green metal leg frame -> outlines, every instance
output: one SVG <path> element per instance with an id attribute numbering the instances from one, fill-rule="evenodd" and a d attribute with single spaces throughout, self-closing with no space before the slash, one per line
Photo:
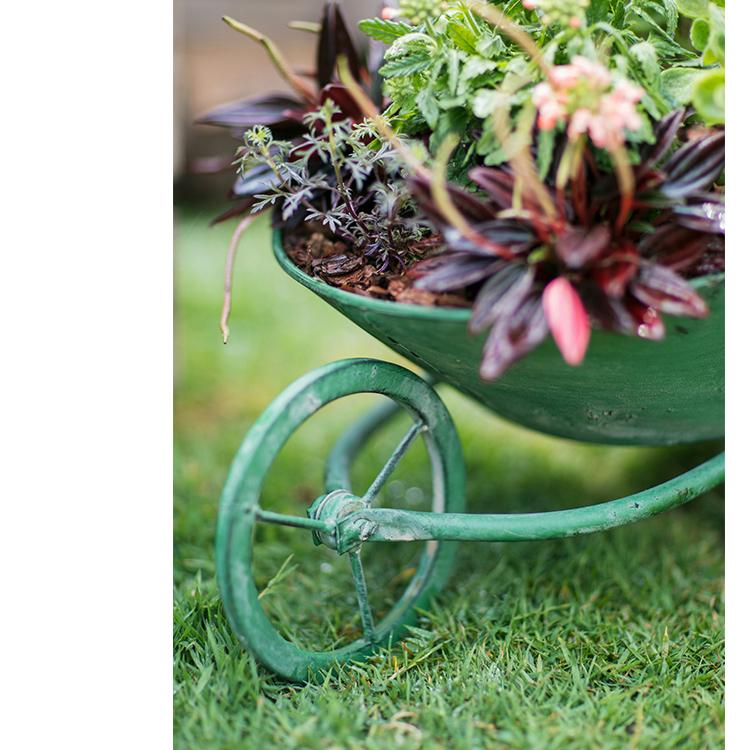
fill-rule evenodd
<path id="1" fill-rule="evenodd" d="M 604 503 L 567 510 L 537 513 L 497 514 L 436 514 L 388 509 L 365 509 L 348 515 L 337 524 L 337 550 L 343 553 L 366 541 L 396 542 L 423 540 L 483 541 L 528 541 L 567 537 L 596 532 L 639 521 L 688 502 L 720 484 L 724 479 L 724 453 L 660 485 L 626 497 Z"/>
<path id="2" fill-rule="evenodd" d="M 722 483 L 725 475 L 725 453 L 720 454 L 673 479 L 638 493 L 608 502 L 568 510 L 537 513 L 496 514 L 446 513 L 440 514 L 379 508 L 369 508 L 354 512 L 339 521 L 336 528 L 337 550 L 342 554 L 367 541 L 396 542 L 424 540 L 479 541 L 529 541 L 567 537 L 596 532 L 636 522 L 686 503 Z M 349 428 L 330 452 L 326 468 L 326 488 L 330 492 L 338 488 L 350 489 L 349 468 L 370 437 L 399 412 L 398 406 L 390 402 L 374 409 Z"/>
<path id="3" fill-rule="evenodd" d="M 679 506 L 711 489 L 724 481 L 724 453 L 656 487 L 614 501 L 562 511 L 508 514 L 467 514 L 464 510 L 464 467 L 458 438 L 450 416 L 431 386 L 408 370 L 389 363 L 358 359 L 329 364 L 297 380 L 272 403 L 248 434 L 234 462 L 222 496 L 217 538 L 217 569 L 220 591 L 231 623 L 244 645 L 264 664 L 282 676 L 299 681 L 316 678 L 333 664 L 362 657 L 399 636 L 418 608 L 424 608 L 448 579 L 457 541 L 513 541 L 549 539 L 591 533 L 634 522 Z M 312 541 L 349 555 L 362 626 L 362 637 L 344 647 L 324 652 L 306 651 L 281 638 L 259 604 L 252 573 L 253 553 L 252 531 L 256 523 L 282 524 L 312 535 Z M 353 393 L 381 393 L 390 399 L 351 426 L 334 446 L 326 465 L 323 494 L 309 507 L 307 517 L 279 514 L 260 506 L 260 492 L 265 476 L 279 450 L 300 424 L 327 403 Z M 408 542 L 427 541 L 417 573 L 394 608 L 379 623 L 373 620 L 360 553 L 361 545 L 371 542 Z M 372 502 L 414 440 L 420 436 L 425 440 L 432 465 L 433 488 L 433 513 L 374 507 Z M 350 466 L 371 436 L 399 412 L 406 410 L 414 422 L 361 498 L 351 493 Z"/>

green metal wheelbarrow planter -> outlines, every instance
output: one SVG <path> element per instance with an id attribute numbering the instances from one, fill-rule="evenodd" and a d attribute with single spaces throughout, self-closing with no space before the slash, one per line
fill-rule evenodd
<path id="1" fill-rule="evenodd" d="M 458 541 L 512 541 L 548 539 L 589 533 L 631 523 L 683 504 L 719 484 L 725 479 L 723 453 L 676 478 L 635 495 L 587 507 L 539 513 L 465 514 L 465 472 L 460 443 L 449 413 L 431 385 L 411 371 L 391 363 L 354 358 L 321 367 L 294 382 L 265 411 L 247 435 L 233 463 L 221 499 L 216 545 L 218 582 L 227 615 L 241 642 L 268 668 L 293 681 L 312 680 L 335 664 L 361 658 L 396 639 L 448 580 Z M 336 289 L 306 275 L 286 257 L 278 231 L 274 233 L 274 253 L 284 270 L 364 329 L 427 372 L 432 380 L 449 384 L 505 418 L 542 432 L 582 441 L 626 445 L 666 445 L 720 438 L 724 431 L 724 276 L 706 277 L 695 282 L 712 311 L 707 320 L 668 320 L 666 340 L 657 343 L 595 331 L 584 364 L 574 369 L 563 362 L 553 343 L 548 341 L 491 384 L 478 377 L 483 339 L 466 335 L 469 310 L 413 306 L 375 300 Z M 262 608 L 253 573 L 254 531 L 257 524 L 280 524 L 310 535 L 310 542 L 349 556 L 363 634 L 348 645 L 324 651 L 309 651 L 283 638 Z M 303 517 L 278 513 L 259 504 L 263 482 L 276 456 L 298 427 L 326 404 L 357 393 L 381 393 L 389 400 L 350 427 L 339 439 L 328 458 L 322 491 Z M 378 542 L 411 542 L 426 541 L 416 571 L 391 611 L 376 622 L 371 610 L 360 554 L 362 545 Z M 394 509 L 375 502 L 408 446 L 419 436 L 425 441 L 431 466 L 432 486 L 431 512 Z M 360 496 L 353 494 L 349 468 L 372 434 L 402 410 L 411 416 L 412 424 L 369 488 Z"/>

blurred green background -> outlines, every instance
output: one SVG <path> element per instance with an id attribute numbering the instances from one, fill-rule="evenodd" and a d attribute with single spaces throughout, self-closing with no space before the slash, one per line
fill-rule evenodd
<path id="1" fill-rule="evenodd" d="M 239 648 L 226 623 L 216 590 L 212 546 L 220 490 L 233 455 L 248 428 L 272 399 L 295 378 L 324 363 L 353 355 L 401 360 L 281 272 L 272 258 L 268 220 L 261 217 L 243 239 L 236 269 L 230 342 L 224 347 L 218 330 L 224 260 L 232 225 L 208 226 L 214 206 L 181 205 L 175 213 L 175 740 L 177 748 L 282 747 L 582 747 L 721 747 L 723 740 L 723 498 L 718 490 L 682 508 L 634 526 L 576 539 L 539 543 L 462 545 L 455 576 L 433 611 L 425 614 L 408 642 L 364 665 L 335 674 L 324 686 L 289 686 L 258 666 Z M 717 451 L 716 445 L 666 449 L 615 448 L 580 444 L 539 435 L 504 422 L 456 393 L 441 392 L 460 430 L 467 466 L 469 511 L 553 509 L 614 498 L 668 478 Z M 265 586 L 292 553 L 292 572 L 266 597 L 270 614 L 295 621 L 284 633 L 320 644 L 352 635 L 358 626 L 353 593 L 334 553 L 313 546 L 295 530 L 267 532 L 258 582 Z M 326 448 L 367 403 L 360 401 L 323 411 L 284 450 L 267 485 L 274 508 L 299 513 L 319 493 Z M 408 577 L 414 549 L 396 544 L 367 570 L 380 608 L 387 606 Z M 428 476 L 418 450 L 404 465 L 389 498 L 413 507 L 424 499 Z M 356 481 L 366 481 L 401 434 L 398 424 L 376 442 L 356 468 Z"/>

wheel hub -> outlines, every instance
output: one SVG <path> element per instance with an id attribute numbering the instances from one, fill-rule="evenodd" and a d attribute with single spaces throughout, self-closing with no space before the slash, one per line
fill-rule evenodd
<path id="1" fill-rule="evenodd" d="M 338 551 L 336 535 L 336 526 L 343 518 L 366 507 L 364 501 L 359 497 L 346 490 L 338 489 L 317 498 L 307 510 L 307 514 L 309 518 L 325 522 L 330 531 L 313 531 L 313 540 L 316 545 L 322 544 L 334 550 Z"/>

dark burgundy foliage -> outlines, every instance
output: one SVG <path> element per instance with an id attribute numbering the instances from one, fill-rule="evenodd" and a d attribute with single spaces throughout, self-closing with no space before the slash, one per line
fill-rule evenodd
<path id="1" fill-rule="evenodd" d="M 453 201 L 475 234 L 460 233 L 449 225 L 434 202 L 426 179 L 410 177 L 411 192 L 443 237 L 446 252 L 421 261 L 410 270 L 417 288 L 443 292 L 468 288 L 476 294 L 470 328 L 475 333 L 491 328 L 484 350 L 482 377 L 493 379 L 544 339 L 548 330 L 540 301 L 546 285 L 559 276 L 567 277 L 583 304 L 592 326 L 653 339 L 663 338 L 665 329 L 660 314 L 704 317 L 708 308 L 687 279 L 702 272 L 723 271 L 724 197 L 713 187 L 724 168 L 724 131 L 704 132 L 675 149 L 686 112 L 678 110 L 656 124 L 654 144 L 643 147 L 639 164 L 633 167 L 635 186 L 632 207 L 624 223 L 618 220 L 621 200 L 615 177 L 602 173 L 589 153 L 580 172 L 563 192 L 554 190 L 554 167 L 545 186 L 557 210 L 552 217 L 544 213 L 531 191 L 522 196 L 523 211 L 513 211 L 514 174 L 510 166 L 474 168 L 469 175 L 486 196 L 450 186 Z"/>
<path id="2" fill-rule="evenodd" d="M 367 86 L 374 80 L 356 49 L 338 4 L 333 0 L 324 4 L 316 58 L 317 65 L 314 77 L 318 85 L 317 94 L 308 100 L 289 94 L 273 94 L 222 105 L 199 118 L 198 123 L 229 128 L 240 139 L 245 131 L 256 125 L 264 125 L 270 129 L 275 139 L 296 141 L 308 132 L 303 120 L 307 113 L 317 110 L 328 100 L 333 101 L 341 111 L 339 117 L 360 121 L 364 117 L 356 102 L 336 78 L 336 59 L 344 54 L 356 80 Z M 238 177 L 227 197 L 237 202 L 225 212 L 214 219 L 214 223 L 247 213 L 255 203 L 254 196 L 266 193 L 273 183 L 266 167 L 257 167 Z"/>
<path id="3" fill-rule="evenodd" d="M 359 56 L 347 28 L 346 23 L 337 2 L 327 2 L 324 7 L 316 58 L 317 68 L 317 79 L 318 85 L 321 90 L 333 80 L 338 56 L 342 54 L 346 56 L 350 70 L 356 75 L 361 82 L 364 77 L 368 77 L 366 69 L 361 68 Z"/>
<path id="4" fill-rule="evenodd" d="M 267 96 L 253 98 L 221 105 L 198 119 L 198 123 L 231 128 L 240 135 L 252 125 L 265 125 L 271 128 L 277 137 L 292 137 L 302 132 L 301 119 L 307 108 L 306 103 L 289 95 L 274 94 Z"/>

